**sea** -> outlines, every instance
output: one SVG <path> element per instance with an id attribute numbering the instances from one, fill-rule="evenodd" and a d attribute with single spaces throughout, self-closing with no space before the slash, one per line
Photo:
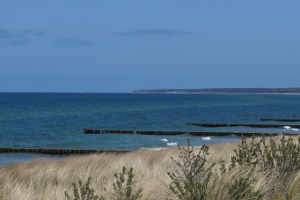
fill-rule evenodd
<path id="1" fill-rule="evenodd" d="M 186 145 L 189 137 L 193 146 L 198 147 L 205 144 L 210 145 L 216 143 L 237 141 L 241 138 L 233 135 L 225 136 L 211 136 L 203 137 L 186 134 L 174 136 L 129 134 L 116 134 L 112 133 L 102 134 L 84 134 L 84 129 L 118 130 L 151 131 L 179 131 L 188 132 L 192 131 L 231 132 L 255 132 L 278 133 L 286 132 L 298 134 L 300 130 L 283 126 L 287 124 L 300 124 L 299 122 L 276 122 L 260 121 L 261 118 L 279 119 L 284 118 L 300 118 L 300 95 L 254 94 L 150 94 L 128 93 L 0 93 L 0 147 L 21 148 L 83 149 L 112 150 L 134 150 L 145 149 L 151 151 L 156 151 L 167 148 L 176 148 L 177 144 Z M 59 159 L 66 156 L 58 156 L 28 153 L 0 153 L 0 166 L 41 158 Z M 282 128 L 252 128 L 240 126 L 236 127 L 225 127 L 211 128 L 188 125 L 187 123 L 229 123 L 262 124 L 266 123 L 277 124 L 283 124 Z"/>

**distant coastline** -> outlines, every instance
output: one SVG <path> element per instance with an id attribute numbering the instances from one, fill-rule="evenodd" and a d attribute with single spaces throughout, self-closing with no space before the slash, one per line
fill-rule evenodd
<path id="1" fill-rule="evenodd" d="M 300 88 L 209 88 L 205 89 L 163 89 L 143 90 L 137 90 L 131 92 L 133 93 L 154 93 L 159 94 L 157 93 L 166 94 L 300 94 Z"/>

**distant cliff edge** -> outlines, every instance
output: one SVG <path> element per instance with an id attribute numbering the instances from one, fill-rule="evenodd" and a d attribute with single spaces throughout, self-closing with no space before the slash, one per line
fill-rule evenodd
<path id="1" fill-rule="evenodd" d="M 140 90 L 132 91 L 132 93 L 182 93 L 182 94 L 189 93 L 210 94 L 261 94 L 300 94 L 300 88 L 212 88 L 210 89 L 162 89 L 144 90 Z"/>

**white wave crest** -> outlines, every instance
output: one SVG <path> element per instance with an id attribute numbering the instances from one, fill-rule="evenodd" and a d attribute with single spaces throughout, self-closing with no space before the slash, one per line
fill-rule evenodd
<path id="1" fill-rule="evenodd" d="M 167 142 L 168 142 L 168 139 L 163 138 L 165 139 L 161 139 L 158 141 Z"/>
<path id="2" fill-rule="evenodd" d="M 177 146 L 178 143 L 167 143 L 168 146 Z"/>
<path id="3" fill-rule="evenodd" d="M 294 131 L 299 131 L 299 129 L 295 128 L 290 129 Z"/>
<path id="4" fill-rule="evenodd" d="M 202 140 L 211 140 L 211 137 L 202 137 Z"/>
<path id="5" fill-rule="evenodd" d="M 167 149 L 165 148 L 160 147 L 154 148 L 144 148 L 142 147 L 141 149 L 145 150 L 158 151 L 163 149 Z"/>
<path id="6" fill-rule="evenodd" d="M 284 129 L 290 129 L 292 127 L 288 126 L 283 126 Z"/>

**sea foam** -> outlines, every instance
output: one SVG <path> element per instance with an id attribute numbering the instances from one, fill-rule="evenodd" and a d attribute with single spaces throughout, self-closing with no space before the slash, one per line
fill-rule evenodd
<path id="1" fill-rule="evenodd" d="M 142 147 L 141 149 L 145 150 L 158 151 L 163 149 L 167 149 L 165 148 L 160 147 L 154 148 L 144 148 Z"/>
<path id="2" fill-rule="evenodd" d="M 178 143 L 167 143 L 168 146 L 177 146 Z"/>
<path id="3" fill-rule="evenodd" d="M 158 141 L 167 142 L 168 142 L 168 139 L 163 138 L 165 139 L 161 139 Z"/>
<path id="4" fill-rule="evenodd" d="M 211 140 L 211 137 L 202 137 L 202 140 Z"/>

